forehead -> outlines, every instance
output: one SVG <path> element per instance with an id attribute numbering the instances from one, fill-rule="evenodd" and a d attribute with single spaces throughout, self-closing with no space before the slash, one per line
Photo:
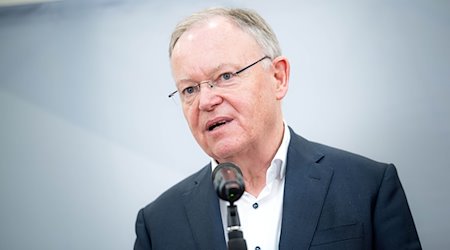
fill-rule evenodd
<path id="1" fill-rule="evenodd" d="M 206 74 L 209 71 L 215 70 L 223 64 L 239 65 L 262 55 L 262 51 L 255 39 L 235 24 L 224 17 L 214 17 L 195 24 L 180 37 L 174 48 L 171 59 L 171 64 L 173 73 L 176 80 L 179 74 L 184 74 L 193 72 Z"/>

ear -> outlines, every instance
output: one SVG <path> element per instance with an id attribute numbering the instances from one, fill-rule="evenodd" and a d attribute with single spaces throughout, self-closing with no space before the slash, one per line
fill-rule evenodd
<path id="1" fill-rule="evenodd" d="M 276 96 L 277 100 L 279 100 L 283 99 L 286 94 L 288 90 L 289 80 L 290 70 L 290 66 L 289 62 L 286 57 L 282 56 L 279 56 L 274 59 L 272 63 L 274 71 L 274 76 L 276 83 Z"/>

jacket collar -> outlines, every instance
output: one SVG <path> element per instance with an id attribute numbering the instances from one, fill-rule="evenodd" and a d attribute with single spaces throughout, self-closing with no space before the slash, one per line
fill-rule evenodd
<path id="1" fill-rule="evenodd" d="M 320 217 L 321 212 L 333 173 L 333 169 L 322 166 L 318 162 L 325 156 L 316 150 L 309 141 L 297 135 L 291 129 L 291 140 L 288 151 L 286 173 L 283 209 L 282 227 L 279 245 L 281 249 L 308 249 L 310 245 Z"/>
<path id="2" fill-rule="evenodd" d="M 226 250 L 226 245 L 220 212 L 219 201 L 214 191 L 211 176 L 211 165 L 208 164 L 195 175 L 195 178 L 183 196 L 187 217 L 194 239 L 197 245 L 197 249 Z"/>

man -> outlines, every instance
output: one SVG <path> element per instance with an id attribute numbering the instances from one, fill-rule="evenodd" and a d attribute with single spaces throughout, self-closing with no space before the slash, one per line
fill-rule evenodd
<path id="1" fill-rule="evenodd" d="M 245 194 L 235 203 L 238 207 L 245 240 L 249 249 L 421 249 L 420 244 L 406 198 L 394 166 L 375 162 L 360 156 L 308 141 L 298 135 L 286 125 L 283 119 L 281 103 L 288 90 L 290 66 L 286 57 L 282 56 L 275 34 L 260 16 L 252 11 L 237 9 L 215 8 L 196 13 L 179 23 L 173 32 L 169 51 L 171 66 L 177 89 L 171 96 L 179 93 L 185 118 L 197 142 L 211 158 L 211 163 L 165 192 L 153 202 L 139 212 L 136 224 L 137 237 L 134 249 L 226 249 L 226 203 L 218 199 L 213 189 L 211 178 L 212 170 L 220 163 L 233 162 L 242 169 L 245 185 Z"/>

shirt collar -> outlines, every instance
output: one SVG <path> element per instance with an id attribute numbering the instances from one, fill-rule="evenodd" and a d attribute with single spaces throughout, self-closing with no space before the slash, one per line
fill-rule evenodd
<path id="1" fill-rule="evenodd" d="M 290 142 L 290 134 L 289 129 L 285 121 L 284 124 L 284 132 L 282 142 L 276 153 L 266 174 L 266 183 L 270 183 L 275 179 L 283 180 L 281 179 L 283 179 L 285 175 L 286 163 L 288 147 Z"/>

